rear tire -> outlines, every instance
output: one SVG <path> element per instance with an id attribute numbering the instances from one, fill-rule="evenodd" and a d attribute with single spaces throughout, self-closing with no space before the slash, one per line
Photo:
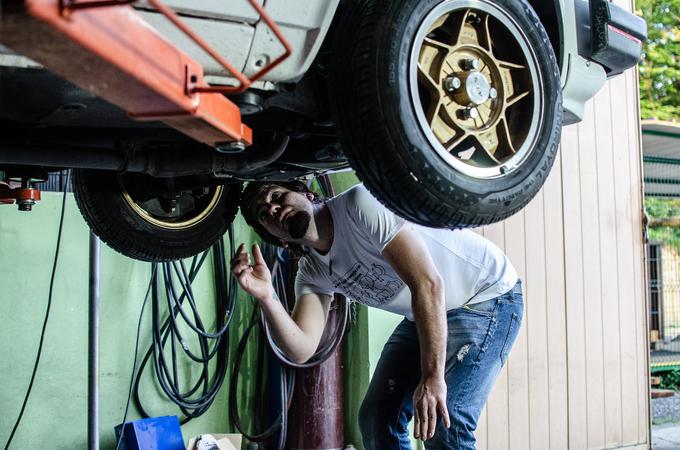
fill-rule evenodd
<path id="1" fill-rule="evenodd" d="M 398 214 L 414 222 L 429 226 L 455 228 L 483 225 L 502 220 L 522 209 L 542 187 L 556 156 L 562 126 L 562 106 L 559 70 L 548 36 L 537 16 L 525 0 L 358 0 L 350 2 L 336 32 L 330 79 L 332 105 L 342 146 L 358 176 L 375 196 Z M 451 86 L 445 89 L 444 66 L 450 60 L 459 62 L 448 77 L 460 74 L 469 81 L 474 71 L 486 97 L 474 98 L 476 91 L 467 91 L 470 82 L 464 81 L 464 95 Z M 484 65 L 482 69 L 461 69 L 464 54 L 480 55 Z M 464 116 L 472 109 L 482 110 L 478 119 Z M 425 38 L 437 41 L 432 47 Z M 429 20 L 432 26 L 422 28 Z"/>
<path id="2" fill-rule="evenodd" d="M 139 260 L 154 262 L 175 260 L 192 256 L 205 250 L 220 239 L 234 219 L 238 209 L 241 187 L 237 184 L 212 187 L 208 191 L 196 189 L 184 191 L 176 210 L 185 205 L 177 214 L 166 214 L 154 204 L 159 202 L 155 198 L 139 200 L 140 196 L 128 191 L 134 182 L 157 183 L 156 179 L 143 175 L 120 175 L 115 172 L 77 169 L 73 171 L 73 188 L 76 201 L 85 220 L 96 235 L 112 248 L 124 255 Z"/>

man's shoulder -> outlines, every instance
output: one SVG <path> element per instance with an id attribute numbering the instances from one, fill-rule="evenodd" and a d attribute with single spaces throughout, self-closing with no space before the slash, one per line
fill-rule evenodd
<path id="1" fill-rule="evenodd" d="M 318 263 L 312 255 L 310 249 L 310 253 L 302 255 L 298 261 L 298 265 L 297 278 L 315 276 L 318 271 Z"/>
<path id="2" fill-rule="evenodd" d="M 348 210 L 362 210 L 366 208 L 373 208 L 381 206 L 381 205 L 363 184 L 358 184 L 348 189 L 334 198 L 334 200 L 337 204 L 346 205 Z"/>

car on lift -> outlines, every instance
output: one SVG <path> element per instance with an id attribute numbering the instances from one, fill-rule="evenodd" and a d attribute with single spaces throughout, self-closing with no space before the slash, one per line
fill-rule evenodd
<path id="1" fill-rule="evenodd" d="M 639 62 L 646 33 L 645 21 L 608 0 L 266 0 L 262 4 L 292 48 L 290 56 L 243 92 L 228 95 L 253 133 L 252 146 L 246 148 L 238 142 L 211 146 L 195 141 L 162 121 L 135 121 L 120 108 L 93 93 L 98 90 L 84 82 L 79 87 L 43 68 L 54 37 L 23 30 L 27 8 L 39 0 L 3 0 L 0 33 L 0 118 L 4 138 L 0 148 L 0 169 L 7 179 L 36 179 L 44 172 L 73 168 L 74 196 L 87 223 L 102 240 L 121 253 L 140 260 L 159 261 L 183 258 L 204 250 L 221 237 L 235 217 L 242 183 L 255 180 L 288 180 L 351 168 L 378 199 L 407 220 L 429 226 L 454 228 L 478 226 L 502 220 L 522 209 L 541 188 L 557 155 L 562 126 L 582 120 L 585 103 L 611 78 Z M 271 27 L 247 0 L 207 1 L 167 0 L 167 5 L 237 69 L 247 75 L 256 73 L 282 53 Z M 127 6 L 106 6 L 128 8 L 201 64 L 210 85 L 234 86 L 234 74 L 181 33 L 150 2 L 119 1 Z M 86 59 L 60 62 L 58 69 L 97 73 L 100 68 Z"/>

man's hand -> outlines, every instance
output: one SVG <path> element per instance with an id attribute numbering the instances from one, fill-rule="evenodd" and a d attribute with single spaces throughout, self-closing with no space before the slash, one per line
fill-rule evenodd
<path id="1" fill-rule="evenodd" d="M 438 413 L 441 417 L 446 428 L 450 428 L 451 424 L 446 404 L 447 387 L 443 377 L 429 377 L 421 380 L 414 393 L 414 414 L 415 418 L 414 427 L 414 437 L 424 441 L 433 437 L 435 433 Z"/>
<path id="2" fill-rule="evenodd" d="M 255 264 L 251 266 L 250 256 L 245 250 L 245 245 L 242 243 L 238 248 L 236 254 L 231 263 L 232 273 L 237 279 L 242 288 L 249 294 L 259 301 L 267 301 L 274 297 L 271 274 L 264 260 L 258 245 L 253 243 L 252 250 Z"/>

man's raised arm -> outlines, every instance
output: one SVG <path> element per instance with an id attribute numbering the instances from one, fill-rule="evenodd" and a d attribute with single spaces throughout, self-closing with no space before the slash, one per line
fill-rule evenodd
<path id="1" fill-rule="evenodd" d="M 304 363 L 312 357 L 318 347 L 324 329 L 332 298 L 326 295 L 306 294 L 297 299 L 293 312 L 291 317 L 277 298 L 272 283 L 271 274 L 262 256 L 259 246 L 255 243 L 252 248 L 254 264 L 250 266 L 250 256 L 245 250 L 245 245 L 241 243 L 232 262 L 232 272 L 243 289 L 257 300 L 264 314 L 274 339 L 284 352 L 293 362 Z"/>

